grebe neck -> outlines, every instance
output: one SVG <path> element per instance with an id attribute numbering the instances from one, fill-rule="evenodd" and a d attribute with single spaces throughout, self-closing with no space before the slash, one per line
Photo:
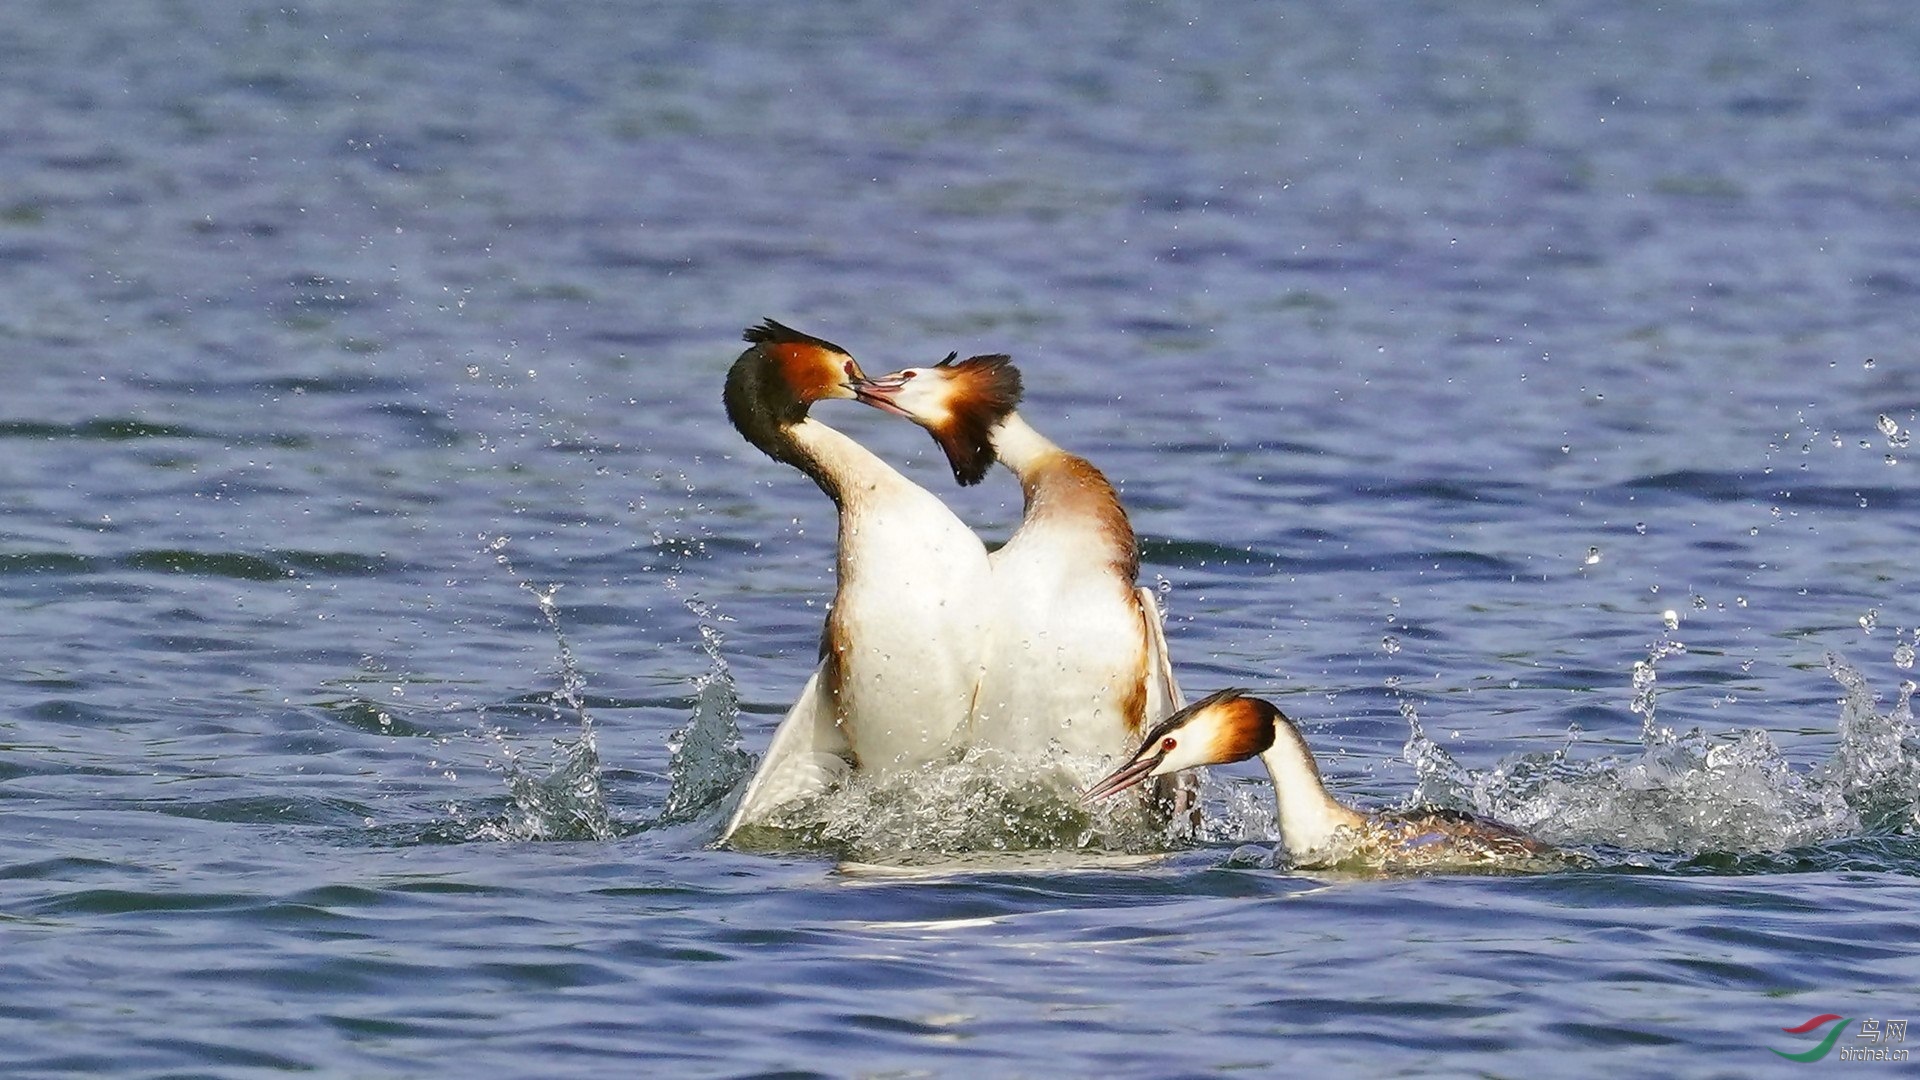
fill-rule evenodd
<path id="1" fill-rule="evenodd" d="M 1297 859 L 1307 853 L 1322 850 L 1330 845 L 1337 830 L 1343 827 L 1357 827 L 1365 823 L 1362 815 L 1343 805 L 1328 792 L 1314 758 L 1296 728 L 1283 717 L 1276 717 L 1274 744 L 1259 755 L 1274 786 L 1277 814 L 1282 838 L 1290 854 Z"/>

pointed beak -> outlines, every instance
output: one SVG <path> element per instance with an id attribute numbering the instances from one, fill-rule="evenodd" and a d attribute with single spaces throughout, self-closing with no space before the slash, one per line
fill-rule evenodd
<path id="1" fill-rule="evenodd" d="M 842 364 L 843 381 L 840 385 L 857 397 L 860 387 L 869 381 L 867 377 L 854 360 L 849 356 Z"/>
<path id="2" fill-rule="evenodd" d="M 1080 804 L 1085 805 L 1103 799 L 1134 786 L 1146 779 L 1165 757 L 1163 750 L 1149 758 L 1134 761 L 1122 767 L 1090 787 L 1080 796 Z"/>
<path id="3" fill-rule="evenodd" d="M 851 384 L 857 400 L 897 416 L 909 419 L 914 417 L 894 403 L 893 398 L 905 385 L 908 380 L 904 376 L 892 375 L 878 378 L 856 377 Z"/>

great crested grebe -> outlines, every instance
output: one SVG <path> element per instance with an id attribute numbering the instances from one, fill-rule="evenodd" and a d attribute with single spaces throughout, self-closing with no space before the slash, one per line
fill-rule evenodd
<path id="1" fill-rule="evenodd" d="M 937 497 L 916 485 L 852 439 L 807 415 L 816 400 L 864 398 L 867 382 L 851 356 L 841 347 L 767 319 L 742 335 L 750 345 L 728 372 L 724 395 L 727 417 L 751 445 L 810 476 L 838 507 L 837 591 L 823 630 L 818 666 L 774 734 L 771 744 L 721 839 L 768 817 L 782 805 L 826 789 L 853 768 L 872 771 L 907 769 L 942 756 L 965 737 L 992 642 L 993 611 L 979 599 L 992 594 L 992 575 L 982 543 Z M 975 444 L 960 447 L 975 480 L 993 463 L 993 450 L 982 435 Z"/>
<path id="2" fill-rule="evenodd" d="M 997 458 L 1018 476 L 1024 495 L 1023 521 L 1007 543 L 989 556 L 1000 621 L 980 697 L 977 741 L 1029 759 L 1054 747 L 1074 754 L 1113 757 L 1128 754 L 1144 730 L 1179 707 L 1182 698 L 1170 664 L 1155 593 L 1135 586 L 1139 560 L 1134 532 L 1111 482 L 1085 458 L 1067 452 L 1034 430 L 995 389 L 1014 370 L 1004 354 L 958 359 L 955 353 L 932 367 L 910 368 L 874 379 L 863 389 L 863 399 L 924 426 L 946 450 L 958 473 L 981 432 Z"/>
<path id="3" fill-rule="evenodd" d="M 1131 762 L 1089 788 L 1082 796 L 1083 803 L 1102 799 L 1148 779 L 1200 766 L 1237 762 L 1258 755 L 1272 778 L 1281 837 L 1295 866 L 1308 868 L 1367 868 L 1391 871 L 1545 870 L 1575 865 L 1578 859 L 1511 826 L 1460 811 L 1436 808 L 1362 813 L 1342 804 L 1327 791 L 1313 756 L 1293 722 L 1271 703 L 1230 688 L 1211 695 L 1171 715 L 1148 734 Z"/>

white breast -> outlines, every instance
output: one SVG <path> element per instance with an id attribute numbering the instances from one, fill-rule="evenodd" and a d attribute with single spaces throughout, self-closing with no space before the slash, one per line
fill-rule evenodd
<path id="1" fill-rule="evenodd" d="M 838 713 L 860 768 L 867 770 L 906 768 L 943 756 L 970 737 L 969 721 L 992 646 L 996 617 L 993 581 L 980 540 L 932 495 L 909 483 L 871 492 L 871 499 L 851 504 L 843 518 L 840 549 L 841 587 L 832 613 L 829 640 L 838 651 L 840 667 Z"/>
<path id="2" fill-rule="evenodd" d="M 1056 748 L 1076 755 L 1115 756 L 1132 751 L 1149 667 L 1149 642 L 1143 615 L 1132 587 L 1102 565 L 1090 565 L 1087 553 L 1061 538 L 1026 531 L 991 557 L 995 588 L 1001 598 L 996 650 L 983 684 L 980 709 L 981 741 L 1027 757 Z"/>

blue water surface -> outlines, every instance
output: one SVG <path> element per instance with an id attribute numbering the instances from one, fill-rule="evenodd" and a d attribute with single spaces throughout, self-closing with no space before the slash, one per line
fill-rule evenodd
<path id="1" fill-rule="evenodd" d="M 93 5 L 27 0 L 0 14 L 0 1059 L 8 1076 L 1203 1075 L 1749 1076 L 1791 1072 L 1819 1035 L 1782 1032 L 1822 1013 L 1898 1020 L 1920 1010 L 1920 743 L 1911 718 L 1920 458 L 1920 18 L 1905 5 L 1008 4 L 210 3 Z M 1129 854 L 1043 841 L 991 813 L 855 842 L 754 852 L 714 847 L 728 803 L 809 670 L 832 580 L 833 508 L 802 476 L 744 445 L 718 404 L 741 328 L 768 315 L 836 340 L 875 372 L 976 351 L 1014 354 L 1034 425 L 1099 464 L 1123 490 L 1188 693 L 1249 685 L 1300 719 L 1335 790 L 1362 804 L 1427 799 L 1501 815 L 1590 854 L 1590 868 L 1540 876 L 1325 877 L 1287 869 L 1258 769 L 1215 770 L 1201 837 Z M 922 432 L 850 403 L 817 414 L 878 450 L 997 541 L 1020 514 L 1010 476 L 962 492 Z"/>

